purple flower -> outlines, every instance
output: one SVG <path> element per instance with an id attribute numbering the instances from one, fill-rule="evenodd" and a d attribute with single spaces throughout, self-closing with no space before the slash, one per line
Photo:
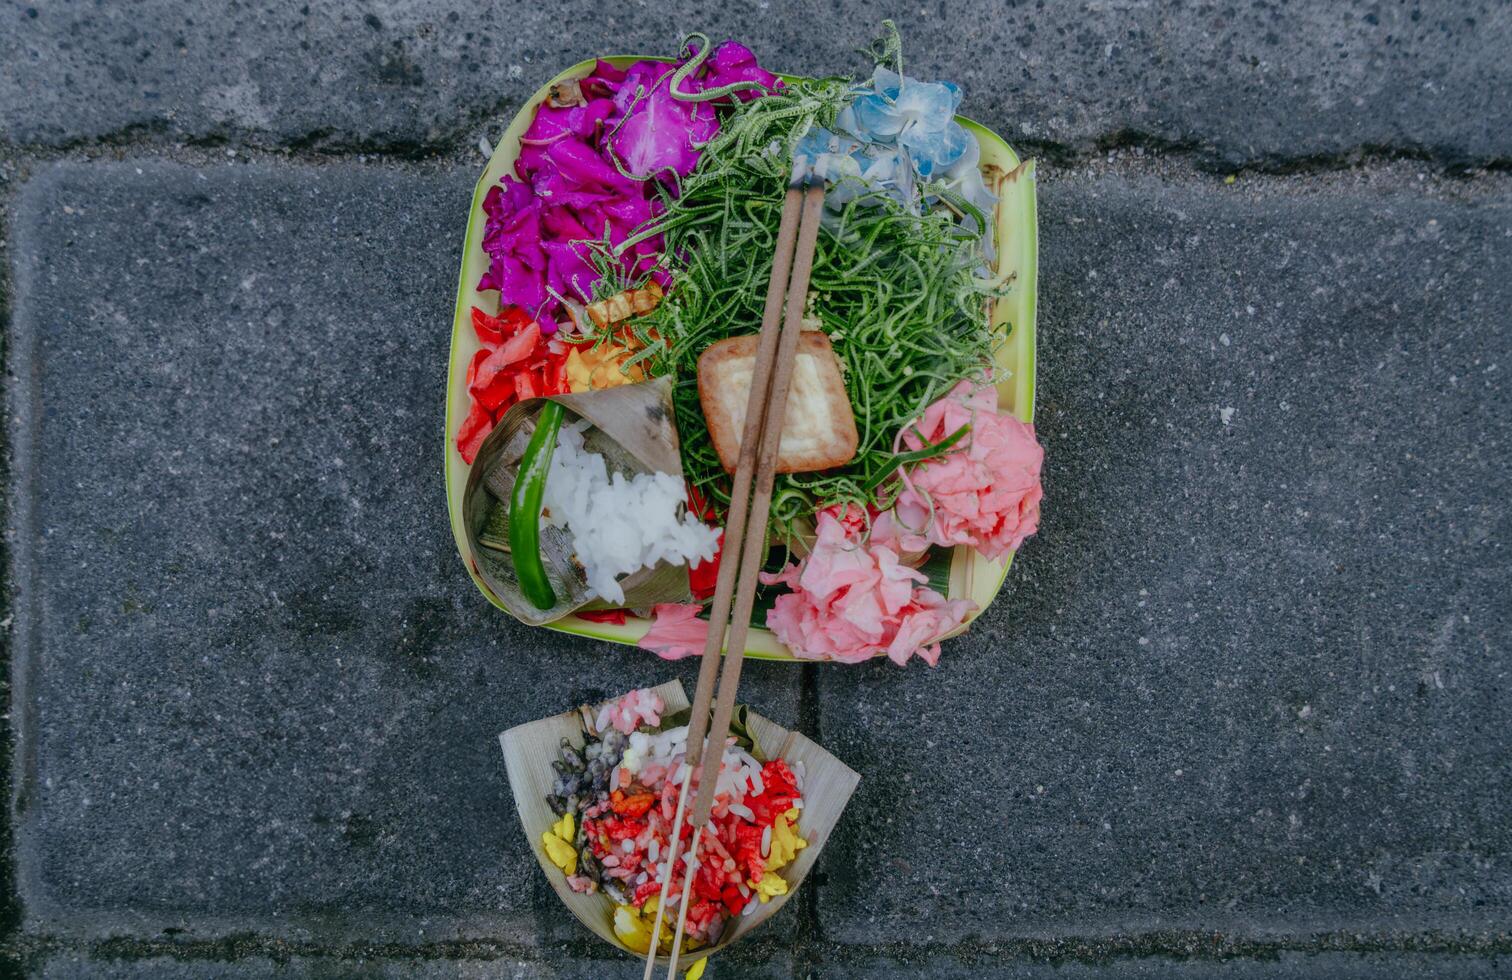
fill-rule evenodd
<path id="1" fill-rule="evenodd" d="M 573 106 L 541 105 L 522 138 L 514 173 L 489 190 L 483 204 L 486 219 L 482 246 L 491 261 L 477 288 L 499 290 L 501 305 L 522 307 L 537 321 L 543 334 L 553 333 L 562 317 L 562 300 L 589 302 L 597 275 L 590 243 L 622 244 L 656 215 L 662 206 L 656 187 L 695 170 L 704 145 L 720 130 L 715 101 L 726 104 L 730 98 L 700 102 L 672 97 L 669 78 L 679 65 L 643 60 L 622 69 L 602 60 L 577 84 L 585 103 Z M 771 89 L 781 84 L 744 46 L 727 41 L 713 50 L 704 65 L 681 83 L 690 94 L 745 81 Z M 655 267 L 663 245 L 659 234 L 638 242 L 619 259 L 626 271 L 648 272 L 666 286 L 666 272 Z M 744 101 L 762 93 L 753 87 L 733 94 Z"/>
<path id="2" fill-rule="evenodd" d="M 706 90 L 718 88 L 738 82 L 752 82 L 758 84 L 768 92 L 780 87 L 782 83 L 774 74 L 760 67 L 754 54 L 743 45 L 728 39 L 717 47 L 704 67 L 704 76 L 701 89 Z M 742 101 L 750 101 L 764 93 L 752 87 L 735 91 L 734 96 Z"/>
<path id="3" fill-rule="evenodd" d="M 674 98 L 670 89 L 670 77 L 677 66 L 659 62 L 641 61 L 632 66 L 614 101 L 620 112 L 611 123 L 615 131 L 608 144 L 629 173 L 639 177 L 653 177 L 667 170 L 683 175 L 691 173 L 697 164 L 702 146 L 716 135 L 719 127 L 715 108 L 709 103 L 685 101 Z M 690 79 L 687 83 L 696 91 L 702 87 Z"/>

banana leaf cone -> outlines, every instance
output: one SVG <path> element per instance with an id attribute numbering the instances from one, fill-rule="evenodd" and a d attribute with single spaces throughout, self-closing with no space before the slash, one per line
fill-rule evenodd
<path id="1" fill-rule="evenodd" d="M 609 604 L 591 595 L 583 568 L 574 558 L 571 534 L 565 529 L 543 525 L 540 535 L 540 552 L 557 601 L 550 609 L 540 609 L 522 593 L 508 545 L 509 502 L 519 467 L 542 407 L 551 400 L 567 409 L 566 424 L 585 418 L 592 425 L 584 434 L 585 448 L 604 456 L 610 473 L 636 474 L 662 472 L 683 476 L 678 439 L 672 419 L 671 379 L 661 378 L 652 381 L 523 401 L 510 408 L 481 446 L 464 489 L 464 522 L 479 577 L 514 617 L 531 626 L 545 625 L 577 611 L 607 608 Z M 686 567 L 663 562 L 626 576 L 620 583 L 626 598 L 617 607 L 644 608 L 660 603 L 682 603 L 691 599 Z"/>
<path id="2" fill-rule="evenodd" d="M 640 952 L 625 944 L 614 931 L 616 903 L 602 891 L 586 894 L 572 891 L 562 870 L 549 859 L 544 839 L 560 819 L 545 799 L 553 791 L 556 773 L 552 767 L 564 738 L 576 746 L 583 745 L 585 710 L 577 709 L 512 728 L 499 736 L 522 828 L 545 875 L 565 906 L 589 930 L 629 955 L 643 958 L 654 916 L 645 916 L 647 934 Z M 777 758 L 803 765 L 802 806 L 796 832 L 807 842 L 791 863 L 777 871 L 787 883 L 788 891 L 756 906 L 752 912 L 731 918 L 716 943 L 699 949 L 686 948 L 679 962 L 685 966 L 727 948 L 771 918 L 795 893 L 816 862 L 860 779 L 859 775 L 808 738 L 784 728 L 754 712 L 743 711 L 745 730 L 754 740 L 756 758 L 768 761 Z M 665 704 L 664 719 L 690 706 L 680 682 L 670 681 L 654 689 Z M 676 907 L 668 908 L 663 928 L 663 950 L 667 949 L 676 921 Z M 664 970 L 667 956 L 658 958 Z"/>

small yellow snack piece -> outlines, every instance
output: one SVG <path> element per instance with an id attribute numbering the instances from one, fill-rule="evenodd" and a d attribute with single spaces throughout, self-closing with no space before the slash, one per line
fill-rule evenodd
<path id="1" fill-rule="evenodd" d="M 700 959 L 691 966 L 684 975 L 684 980 L 700 980 L 705 970 L 707 962 L 707 957 Z"/>
<path id="2" fill-rule="evenodd" d="M 630 949 L 641 954 L 648 951 L 655 922 L 657 897 L 652 896 L 639 911 L 629 905 L 616 905 L 612 925 L 615 936 Z M 675 919 L 670 921 L 664 920 L 658 945 L 660 953 L 669 953 L 674 931 Z M 684 949 L 691 950 L 698 945 L 689 937 L 685 937 Z"/>
<path id="3" fill-rule="evenodd" d="M 562 818 L 552 829 L 556 836 L 569 843 L 573 842 L 575 829 L 574 816 L 572 813 L 566 813 Z"/>
<path id="4" fill-rule="evenodd" d="M 554 831 L 543 834 L 542 839 L 549 860 L 568 876 L 575 875 L 578 855 L 571 843 L 556 835 Z"/>
<path id="5" fill-rule="evenodd" d="M 755 886 L 755 891 L 762 903 L 766 903 L 774 896 L 787 894 L 788 890 L 788 882 L 774 871 L 768 870 Z"/>
<path id="6" fill-rule="evenodd" d="M 614 912 L 613 923 L 613 931 L 616 937 L 630 949 L 639 953 L 647 953 L 651 940 L 649 927 L 633 907 L 625 905 L 617 905 Z"/>
<path id="7" fill-rule="evenodd" d="M 610 341 L 596 347 L 586 345 L 572 348 L 565 362 L 565 376 L 569 389 L 574 393 L 604 389 L 645 380 L 644 371 L 640 365 L 632 366 L 627 373 L 620 370 L 621 365 L 633 354 L 629 348 Z"/>
<path id="8" fill-rule="evenodd" d="M 625 291 L 607 299 L 588 304 L 586 311 L 593 324 L 601 329 L 611 324 L 625 320 L 634 315 L 642 315 L 655 309 L 664 294 L 660 285 L 655 279 L 649 281 L 640 289 Z"/>
<path id="9" fill-rule="evenodd" d="M 797 852 L 808 846 L 808 842 L 796 833 L 796 824 L 800 811 L 794 807 L 779 817 L 772 825 L 772 836 L 766 868 L 770 870 L 780 869 L 793 861 Z"/>

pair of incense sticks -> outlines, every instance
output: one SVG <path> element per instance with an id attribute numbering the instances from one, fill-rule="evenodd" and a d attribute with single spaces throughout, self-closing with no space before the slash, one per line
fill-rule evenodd
<path id="1" fill-rule="evenodd" d="M 697 798 L 688 820 L 693 832 L 688 848 L 687 867 L 670 956 L 668 978 L 675 977 L 701 834 L 709 819 L 736 696 L 758 577 L 768 549 L 767 528 L 775 473 L 824 200 L 824 181 L 814 174 L 788 188 L 780 221 L 725 530 L 722 556 L 689 727 L 684 778 L 664 867 L 659 876 L 661 891 L 643 978 L 652 978 L 667 904 L 666 891 L 679 856 L 680 834 L 694 769 L 701 769 Z M 716 670 L 723 649 L 728 649 L 722 672 Z M 718 672 L 718 700 L 713 699 Z"/>

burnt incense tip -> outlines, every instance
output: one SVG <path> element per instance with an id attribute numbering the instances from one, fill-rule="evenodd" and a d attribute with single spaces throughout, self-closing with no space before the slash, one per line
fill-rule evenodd
<path id="1" fill-rule="evenodd" d="M 826 182 L 822 167 L 813 158 L 802 156 L 795 158 L 791 175 L 787 185 L 789 189 L 803 190 L 824 187 Z"/>

